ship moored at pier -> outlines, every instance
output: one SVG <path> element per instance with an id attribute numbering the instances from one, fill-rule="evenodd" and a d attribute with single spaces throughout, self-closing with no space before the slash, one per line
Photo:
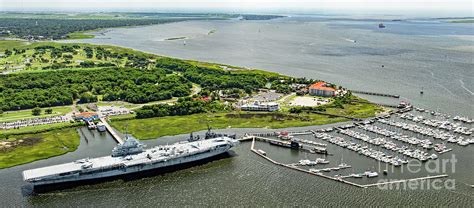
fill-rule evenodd
<path id="1" fill-rule="evenodd" d="M 232 147 L 236 146 L 239 142 L 233 138 L 223 135 L 223 136 L 204 139 L 184 141 L 169 145 L 156 146 L 150 149 L 145 149 L 145 145 L 141 143 L 135 138 L 128 136 L 123 144 L 120 144 L 113 149 L 111 156 L 100 157 L 91 159 L 87 158 L 68 163 L 28 170 L 23 172 L 23 179 L 35 186 L 39 186 L 102 179 L 142 172 L 152 170 L 157 170 L 187 164 L 204 160 L 220 155 L 229 151 Z"/>

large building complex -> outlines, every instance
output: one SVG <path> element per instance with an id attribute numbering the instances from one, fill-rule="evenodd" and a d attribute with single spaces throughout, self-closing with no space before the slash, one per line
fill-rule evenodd
<path id="1" fill-rule="evenodd" d="M 336 89 L 332 87 L 331 87 L 325 82 L 324 82 L 320 81 L 322 82 L 317 82 L 313 84 L 309 87 L 309 94 L 314 96 L 318 96 L 331 97 L 336 95 Z"/>
<path id="2" fill-rule="evenodd" d="M 245 104 L 241 106 L 241 110 L 248 111 L 270 111 L 270 112 L 279 110 L 279 104 L 274 102 L 270 102 L 266 103 L 255 101 L 256 102 L 252 103 Z"/>

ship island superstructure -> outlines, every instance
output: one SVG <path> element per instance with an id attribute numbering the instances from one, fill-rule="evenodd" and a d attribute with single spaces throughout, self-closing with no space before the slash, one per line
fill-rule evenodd
<path id="1" fill-rule="evenodd" d="M 127 136 L 126 142 L 120 144 L 113 149 L 110 156 L 89 159 L 87 158 L 68 163 L 28 170 L 23 172 L 23 179 L 28 182 L 36 186 L 41 185 L 82 181 L 99 179 L 135 173 L 185 164 L 202 160 L 228 152 L 232 147 L 236 146 L 239 142 L 233 138 L 225 136 L 194 141 L 184 141 L 169 145 L 163 145 L 154 147 L 149 149 L 145 149 L 145 145 L 141 143 L 135 138 Z"/>

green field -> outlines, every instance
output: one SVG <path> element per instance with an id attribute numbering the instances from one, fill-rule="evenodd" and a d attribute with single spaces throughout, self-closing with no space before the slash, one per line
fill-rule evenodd
<path id="1" fill-rule="evenodd" d="M 120 131 L 124 132 L 126 127 L 128 128 L 128 132 L 140 139 L 154 139 L 162 136 L 183 134 L 207 129 L 207 123 L 214 128 L 222 129 L 227 128 L 279 128 L 303 126 L 318 125 L 347 121 L 347 119 L 341 118 L 330 118 L 326 116 L 314 114 L 310 114 L 302 117 L 309 118 L 308 120 L 296 117 L 297 116 L 285 116 L 288 114 L 283 114 L 282 119 L 269 113 L 264 115 L 260 114 L 254 114 L 242 113 L 240 117 L 238 113 L 217 113 L 215 114 L 199 114 L 183 116 L 176 116 L 142 119 L 122 120 L 116 121 L 112 120 L 111 125 Z M 249 119 L 247 115 L 255 115 Z"/>
<path id="2" fill-rule="evenodd" d="M 0 169 L 14 166 L 52 157 L 64 154 L 68 152 L 71 152 L 76 150 L 80 143 L 80 137 L 75 128 L 68 128 L 66 129 L 57 130 L 35 134 L 27 134 L 16 136 L 12 136 L 7 140 L 0 140 L 0 142 L 7 142 L 11 145 L 11 142 L 17 142 L 20 140 L 26 141 L 14 147 L 0 149 Z"/>
<path id="3" fill-rule="evenodd" d="M 3 53 L 5 49 L 13 50 L 13 48 L 20 49 L 24 49 L 27 51 L 23 54 L 14 54 L 8 57 L 0 57 L 0 71 L 9 70 L 19 70 L 16 72 L 22 72 L 43 70 L 43 68 L 50 66 L 54 63 L 65 63 L 70 62 L 72 63 L 66 64 L 67 68 L 72 68 L 79 67 L 80 62 L 87 61 L 92 61 L 97 64 L 100 63 L 112 63 L 119 66 L 123 66 L 126 62 L 127 58 L 121 60 L 117 59 L 101 60 L 97 59 L 95 56 L 91 58 L 86 58 L 86 53 L 82 50 L 75 50 L 78 52 L 75 54 L 69 53 L 72 57 L 72 59 L 67 59 L 63 57 L 52 58 L 50 51 L 40 56 L 48 61 L 46 62 L 40 61 L 40 57 L 33 58 L 33 55 L 35 52 L 34 48 L 38 46 L 46 46 L 44 45 L 59 47 L 63 45 L 77 45 L 86 46 L 82 44 L 65 44 L 37 42 L 31 44 L 27 42 L 17 41 L 0 41 L 0 53 Z M 84 38 L 88 38 L 78 32 L 75 37 L 77 38 L 81 37 Z M 89 45 L 93 48 L 95 46 Z M 98 69 L 96 67 L 91 69 Z"/>
<path id="4" fill-rule="evenodd" d="M 140 139 L 154 139 L 162 136 L 183 134 L 206 129 L 208 124 L 215 128 L 270 128 L 274 129 L 279 128 L 319 125 L 348 121 L 348 119 L 311 113 L 291 114 L 285 112 L 281 113 L 257 113 L 237 112 L 225 113 L 200 114 L 181 116 L 173 116 L 142 119 L 132 119 L 131 115 L 113 117 L 111 125 L 118 130 L 124 131 L 127 126 L 129 132 Z M 383 111 L 383 108 L 372 104 L 362 103 L 343 104 L 343 108 L 327 108 L 325 112 L 329 114 L 359 118 L 363 118 L 374 117 L 378 113 Z"/>
<path id="5" fill-rule="evenodd" d="M 71 123 L 69 122 L 65 122 L 61 123 L 58 123 L 43 125 L 34 126 L 22 127 L 18 129 L 1 130 L 0 133 L 0 139 L 3 139 L 10 136 L 10 135 L 31 134 L 40 132 L 44 132 L 57 129 L 61 129 L 80 126 L 85 124 L 78 122 Z"/>
<path id="6" fill-rule="evenodd" d="M 95 36 L 90 34 L 86 34 L 88 33 L 84 31 L 85 32 L 79 32 L 69 33 L 67 36 L 69 37 L 66 39 L 87 39 L 94 38 Z"/>
<path id="7" fill-rule="evenodd" d="M 0 123 L 3 122 L 10 122 L 25 119 L 41 118 L 48 117 L 65 115 L 67 113 L 72 112 L 72 107 L 70 106 L 62 106 L 60 107 L 52 107 L 53 111 L 52 114 L 46 114 L 45 111 L 48 108 L 42 108 L 42 114 L 38 116 L 33 116 L 32 114 L 32 110 L 8 111 L 2 114 L 0 114 Z"/>
<path id="8" fill-rule="evenodd" d="M 383 111 L 382 107 L 373 104 L 363 103 L 357 103 L 355 104 L 346 104 L 344 105 L 344 109 L 338 108 L 330 108 L 326 109 L 326 113 L 341 115 L 358 118 L 364 118 L 373 117 L 377 115 L 375 114 Z"/>
<path id="9" fill-rule="evenodd" d="M 22 47 L 28 45 L 29 43 L 25 41 L 15 40 L 3 40 L 1 41 L 0 42 L 0 53 L 4 53 L 2 52 L 7 49 L 11 49 L 17 47 Z"/>

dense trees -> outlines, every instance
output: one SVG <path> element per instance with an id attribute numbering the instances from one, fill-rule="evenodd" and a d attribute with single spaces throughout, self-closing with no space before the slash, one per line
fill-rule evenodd
<path id="1" fill-rule="evenodd" d="M 181 97 L 190 96 L 192 83 L 198 83 L 204 90 L 201 96 L 219 97 L 218 91 L 227 92 L 237 94 L 250 93 L 256 89 L 262 88 L 268 83 L 294 82 L 292 78 L 281 76 L 276 74 L 245 70 L 237 71 L 227 71 L 213 66 L 205 67 L 192 64 L 186 61 L 170 58 L 158 57 L 147 54 L 128 51 L 123 51 L 95 46 L 82 46 L 73 44 L 59 46 L 43 45 L 35 47 L 33 53 L 26 53 L 34 60 L 52 64 L 42 69 L 61 69 L 73 67 L 89 68 L 84 69 L 48 71 L 31 73 L 16 73 L 0 75 L 0 110 L 15 110 L 66 105 L 72 104 L 74 100 L 84 103 L 95 102 L 100 98 L 105 101 L 114 101 L 119 100 L 134 103 L 141 103 L 169 99 L 173 97 Z M 81 60 L 80 64 L 72 65 L 70 60 L 61 60 L 75 53 L 85 54 L 92 59 Z M 52 60 L 48 60 L 41 55 L 51 53 Z M 124 65 L 129 67 L 123 68 Z"/>
<path id="2" fill-rule="evenodd" d="M 89 92 L 86 92 L 82 93 L 79 97 L 79 102 L 82 103 L 86 103 L 97 102 L 98 100 L 97 96 L 96 96 Z"/>
<path id="3" fill-rule="evenodd" d="M 177 71 L 182 72 L 185 77 L 192 82 L 199 84 L 203 87 L 207 88 L 211 90 L 225 89 L 229 89 L 234 88 L 243 89 L 247 91 L 256 89 L 264 87 L 267 82 L 281 78 L 280 76 L 267 75 L 256 73 L 244 73 L 236 71 L 235 72 L 218 69 L 202 67 L 198 67 L 180 60 L 173 59 L 167 58 L 163 58 L 158 60 L 157 67 L 170 69 Z"/>
<path id="4" fill-rule="evenodd" d="M 151 70 L 139 69 L 126 69 L 110 68 L 108 69 L 68 71 L 67 70 L 37 73 L 27 73 L 0 75 L 0 105 L 2 110 L 15 110 L 33 108 L 38 106 L 43 107 L 55 106 L 72 104 L 74 99 L 80 99 L 81 102 L 95 102 L 97 99 L 97 95 L 103 95 L 103 99 L 111 101 L 116 100 L 121 100 L 136 103 L 142 103 L 159 100 L 168 99 L 174 96 L 178 97 L 190 95 L 191 83 L 179 75 L 173 74 L 166 70 L 160 69 Z"/>
<path id="5" fill-rule="evenodd" d="M 140 109 L 136 110 L 136 117 L 140 118 L 161 117 L 166 116 L 187 115 L 201 113 L 222 111 L 229 107 L 216 101 L 212 101 L 210 102 L 198 100 L 192 100 L 188 98 L 185 99 L 181 99 L 176 103 L 172 105 L 166 104 L 159 104 L 155 105 L 145 106 Z"/>
<path id="6" fill-rule="evenodd" d="M 45 110 L 45 113 L 48 114 L 52 114 L 53 110 L 52 108 L 49 108 Z"/>

